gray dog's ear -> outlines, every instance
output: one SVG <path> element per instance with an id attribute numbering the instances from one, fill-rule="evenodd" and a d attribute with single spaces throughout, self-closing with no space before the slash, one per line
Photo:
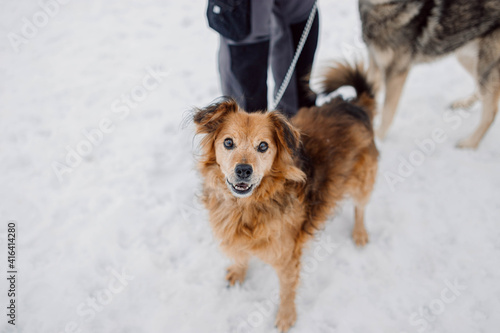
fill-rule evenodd
<path id="1" fill-rule="evenodd" d="M 235 100 L 230 97 L 221 97 L 220 99 L 204 108 L 194 110 L 195 112 L 193 118 L 194 123 L 197 125 L 197 133 L 202 133 L 207 134 L 215 132 L 223 122 L 225 118 L 228 114 L 236 112 L 238 109 L 238 105 Z"/>

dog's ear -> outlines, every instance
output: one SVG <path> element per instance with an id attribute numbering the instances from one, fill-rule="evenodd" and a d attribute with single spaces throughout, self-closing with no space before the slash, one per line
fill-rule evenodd
<path id="1" fill-rule="evenodd" d="M 284 115 L 277 111 L 269 112 L 268 115 L 275 131 L 275 140 L 278 147 L 278 150 L 275 162 L 278 166 L 276 169 L 281 171 L 285 178 L 297 182 L 303 182 L 307 179 L 305 173 L 294 165 L 293 157 L 298 151 L 300 144 L 300 133 L 287 119 Z"/>
<path id="2" fill-rule="evenodd" d="M 225 118 L 228 114 L 236 112 L 238 109 L 238 105 L 235 100 L 229 97 L 221 97 L 220 99 L 204 108 L 199 109 L 195 109 L 193 120 L 197 127 L 197 133 L 211 134 L 215 132 L 223 122 Z"/>
<path id="3" fill-rule="evenodd" d="M 277 111 L 273 111 L 268 114 L 273 125 L 275 129 L 275 136 L 277 143 L 284 147 L 292 156 L 296 153 L 299 147 L 300 143 L 300 134 L 298 130 L 290 123 L 284 115 Z"/>

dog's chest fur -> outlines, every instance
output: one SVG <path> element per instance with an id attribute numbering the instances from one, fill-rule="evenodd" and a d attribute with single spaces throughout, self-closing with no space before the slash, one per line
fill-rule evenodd
<path id="1" fill-rule="evenodd" d="M 205 189 L 203 201 L 209 209 L 211 226 L 216 237 L 220 240 L 223 251 L 228 252 L 236 251 L 256 255 L 267 262 L 266 257 L 279 258 L 285 236 L 289 237 L 291 228 L 298 232 L 301 225 L 303 213 L 301 204 L 293 191 L 277 193 L 265 200 L 254 201 L 237 199 L 217 189 Z"/>

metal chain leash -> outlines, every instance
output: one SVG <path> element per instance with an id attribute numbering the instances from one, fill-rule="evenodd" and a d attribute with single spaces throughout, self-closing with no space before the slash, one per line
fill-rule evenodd
<path id="1" fill-rule="evenodd" d="M 273 102 L 271 106 L 270 110 L 275 110 L 282 98 L 289 84 L 296 66 L 298 60 L 309 35 L 311 28 L 317 12 L 317 1 L 315 1 L 310 14 L 307 21 L 296 49 L 293 59 L 290 66 L 280 87 L 277 92 Z"/>

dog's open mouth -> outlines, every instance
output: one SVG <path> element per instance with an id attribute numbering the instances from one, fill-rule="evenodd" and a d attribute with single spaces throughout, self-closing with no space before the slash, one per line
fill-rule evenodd
<path id="1" fill-rule="evenodd" d="M 239 195 L 245 195 L 250 193 L 251 192 L 253 188 L 253 183 L 252 185 L 242 182 L 234 184 L 231 183 L 227 180 L 226 179 L 227 182 L 230 186 L 232 191 L 235 193 Z"/>

